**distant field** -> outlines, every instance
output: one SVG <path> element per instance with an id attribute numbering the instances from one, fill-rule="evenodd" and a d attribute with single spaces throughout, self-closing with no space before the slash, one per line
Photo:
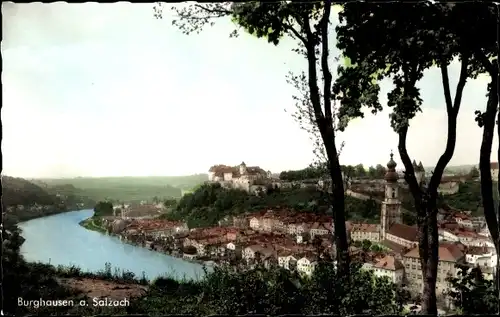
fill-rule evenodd
<path id="1" fill-rule="evenodd" d="M 38 179 L 33 181 L 36 183 L 44 183 L 49 186 L 53 186 L 69 184 L 83 191 L 87 197 L 97 200 L 109 199 L 123 201 L 147 200 L 154 197 L 163 198 L 168 197 L 181 198 L 183 190 L 190 190 L 207 180 L 207 174 L 199 174 L 187 176 L 177 176 L 173 177 L 167 176 L 141 177 L 110 177 L 94 178 L 86 177 L 59 179 Z"/>

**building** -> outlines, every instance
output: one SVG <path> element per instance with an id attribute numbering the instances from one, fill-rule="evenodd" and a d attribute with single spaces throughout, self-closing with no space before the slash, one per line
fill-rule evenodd
<path id="1" fill-rule="evenodd" d="M 499 170 L 499 166 L 498 162 L 492 162 L 491 164 L 490 162 L 490 167 L 492 178 L 493 181 L 497 182 L 498 180 Z"/>
<path id="2" fill-rule="evenodd" d="M 441 182 L 438 188 L 438 193 L 439 193 L 443 195 L 452 195 L 458 193 L 460 188 L 460 183 L 451 181 L 452 182 Z"/>
<path id="3" fill-rule="evenodd" d="M 400 284 L 403 282 L 404 274 L 404 266 L 402 262 L 391 255 L 388 255 L 383 258 L 378 260 L 371 266 L 371 270 L 373 271 L 375 276 L 380 277 L 387 277 L 395 284 Z"/>
<path id="4" fill-rule="evenodd" d="M 238 166 L 215 165 L 210 168 L 208 174 L 208 181 L 220 183 L 222 187 L 233 188 L 237 188 L 245 190 L 249 192 L 259 189 L 265 189 L 266 185 L 272 181 L 271 172 L 267 171 L 268 172 L 257 166 L 249 167 L 243 162 Z"/>
<path id="5" fill-rule="evenodd" d="M 308 255 L 301 258 L 297 261 L 297 271 L 305 275 L 310 276 L 311 276 L 318 262 L 317 257 L 312 255 Z"/>
<path id="6" fill-rule="evenodd" d="M 359 241 L 368 240 L 372 242 L 379 242 L 381 234 L 379 233 L 381 232 L 380 225 L 374 224 L 367 224 L 361 223 L 363 224 L 352 224 L 351 230 L 350 237 L 353 241 Z"/>
<path id="7" fill-rule="evenodd" d="M 436 289 L 438 295 L 442 294 L 448 287 L 447 277 L 457 277 L 458 268 L 456 268 L 456 264 L 465 264 L 465 246 L 459 243 L 441 242 L 438 251 L 439 262 L 438 263 L 438 271 Z M 423 289 L 423 284 L 421 266 L 418 247 L 416 247 L 403 255 L 403 263 L 405 267 L 405 274 L 408 284 L 415 293 L 421 293 Z"/>
<path id="8" fill-rule="evenodd" d="M 390 229 L 392 225 L 402 223 L 401 207 L 401 203 L 399 199 L 398 190 L 399 187 L 398 182 L 399 176 L 395 169 L 397 165 L 393 158 L 392 151 L 390 155 L 390 160 L 387 164 L 387 171 L 385 177 L 386 184 L 385 185 L 385 198 L 382 204 L 381 219 L 380 240 L 384 240 L 386 237 L 386 232 Z"/>
<path id="9" fill-rule="evenodd" d="M 403 224 L 396 223 L 392 225 L 385 235 L 385 241 L 388 241 L 409 249 L 416 247 L 418 242 L 417 238 L 418 234 L 418 230 L 416 226 L 410 226 Z"/>
<path id="10" fill-rule="evenodd" d="M 298 260 L 296 256 L 287 251 L 281 251 L 283 252 L 278 253 L 278 266 L 282 267 L 288 270 L 291 270 L 297 267 L 297 264 Z"/>
<path id="11" fill-rule="evenodd" d="M 387 171 L 385 175 L 384 193 L 385 197 L 381 207 L 381 221 L 380 225 L 368 224 L 351 224 L 350 237 L 353 240 L 369 240 L 373 242 L 380 242 L 385 246 L 397 253 L 401 253 L 406 249 L 411 249 L 417 245 L 417 235 L 418 231 L 416 226 L 409 226 L 402 223 L 402 208 L 399 196 L 399 175 L 396 171 L 397 164 L 393 159 L 393 155 L 391 152 L 389 161 L 387 164 Z M 423 177 L 424 172 L 422 164 L 415 165 L 420 173 L 418 177 Z"/>
<path id="12" fill-rule="evenodd" d="M 259 230 L 260 228 L 260 222 L 259 218 L 255 217 L 252 217 L 249 222 L 249 227 L 253 230 Z"/>
<path id="13" fill-rule="evenodd" d="M 497 256 L 494 251 L 495 250 L 485 247 L 468 247 L 466 253 L 466 262 L 471 265 L 481 267 L 481 269 L 486 268 L 495 268 L 497 264 Z"/>
<path id="14" fill-rule="evenodd" d="M 423 166 L 422 162 L 418 162 L 420 163 L 417 165 L 415 159 L 412 163 L 416 179 L 419 184 L 421 184 L 425 182 L 425 170 Z"/>

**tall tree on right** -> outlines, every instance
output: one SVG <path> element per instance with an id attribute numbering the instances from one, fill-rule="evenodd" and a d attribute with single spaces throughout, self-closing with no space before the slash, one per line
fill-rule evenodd
<path id="1" fill-rule="evenodd" d="M 456 143 L 457 117 L 461 103 L 462 95 L 467 79 L 476 77 L 484 68 L 480 62 L 488 41 L 478 38 L 477 34 L 490 34 L 486 28 L 487 23 L 480 19 L 484 14 L 491 14 L 488 6 L 481 4 L 455 4 L 427 3 L 405 4 L 394 3 L 390 5 L 373 2 L 359 2 L 346 5 L 341 15 L 342 25 L 337 28 L 338 45 L 346 57 L 350 59 L 352 67 L 339 67 L 339 77 L 334 88 L 334 95 L 340 99 L 342 106 L 339 110 L 341 118 L 340 122 L 347 123 L 349 118 L 363 117 L 362 105 L 374 104 L 374 101 L 366 102 L 363 98 L 378 98 L 377 95 L 363 93 L 355 79 L 365 77 L 370 74 L 374 83 L 383 78 L 391 78 L 395 87 L 389 92 L 387 105 L 393 109 L 390 119 L 392 127 L 399 137 L 398 150 L 405 169 L 405 178 L 414 200 L 419 236 L 419 252 L 423 278 L 422 311 L 427 314 L 437 314 L 436 289 L 438 259 L 437 190 L 446 167 L 453 155 Z M 418 183 L 413 165 L 407 149 L 407 137 L 410 120 L 422 111 L 420 93 L 416 84 L 423 76 L 423 70 L 436 65 L 441 71 L 447 118 L 447 142 L 428 183 L 425 187 Z M 448 71 L 448 67 L 457 57 L 460 61 L 460 74 L 453 99 L 451 92 Z M 375 113 L 381 109 L 373 108 L 371 112 Z M 422 140 L 428 142 L 433 140 Z"/>

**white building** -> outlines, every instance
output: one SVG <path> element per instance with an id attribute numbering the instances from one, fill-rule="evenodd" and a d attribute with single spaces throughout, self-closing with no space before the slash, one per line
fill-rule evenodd
<path id="1" fill-rule="evenodd" d="M 388 277 L 392 282 L 396 284 L 400 284 L 403 282 L 404 272 L 404 266 L 402 262 L 398 260 L 393 256 L 388 255 L 383 258 L 379 260 L 373 265 L 372 269 L 375 276 L 380 277 Z"/>
<path id="2" fill-rule="evenodd" d="M 260 220 L 256 217 L 252 217 L 249 222 L 249 227 L 254 230 L 259 230 L 260 228 Z"/>
<path id="3" fill-rule="evenodd" d="M 297 271 L 308 276 L 312 275 L 317 264 L 318 263 L 316 257 L 312 256 L 304 256 L 297 261 Z"/>
<path id="4" fill-rule="evenodd" d="M 282 267 L 288 270 L 289 270 L 293 267 L 291 266 L 297 266 L 298 259 L 293 255 L 288 253 L 282 253 L 278 255 L 278 266 Z"/>

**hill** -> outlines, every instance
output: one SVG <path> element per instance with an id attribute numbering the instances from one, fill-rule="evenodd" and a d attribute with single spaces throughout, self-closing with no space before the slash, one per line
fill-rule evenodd
<path id="1" fill-rule="evenodd" d="M 59 203 L 60 201 L 55 195 L 50 193 L 44 188 L 40 186 L 22 178 L 18 178 L 7 176 L 2 176 L 2 202 L 5 207 L 20 205 L 32 205 L 36 204 L 41 205 L 54 205 Z"/>
<path id="2" fill-rule="evenodd" d="M 291 209 L 301 212 L 310 212 L 318 214 L 331 214 L 327 194 L 314 188 L 304 188 L 273 190 L 262 196 L 253 195 L 238 189 L 226 189 L 217 184 L 204 184 L 192 192 L 184 195 L 179 201 L 175 209 L 163 216 L 168 219 L 186 221 L 189 227 L 201 227 L 217 225 L 218 221 L 222 220 L 227 216 L 234 216 L 248 212 L 265 210 L 271 208 L 284 208 Z M 345 196 L 346 214 L 348 220 L 368 222 L 378 222 L 380 214 L 380 204 L 373 200 L 362 200 L 349 196 Z"/>
<path id="3" fill-rule="evenodd" d="M 85 177 L 58 179 L 37 179 L 32 181 L 48 187 L 63 186 L 71 186 L 80 191 L 80 194 L 84 195 L 96 201 L 104 200 L 108 199 L 112 200 L 129 202 L 132 201 L 149 200 L 155 197 L 164 198 L 168 197 L 177 198 L 182 197 L 182 190 L 190 190 L 194 187 L 206 181 L 209 177 L 205 174 L 197 174 L 188 176 L 163 176 L 141 177 L 103 177 L 99 178 Z"/>

